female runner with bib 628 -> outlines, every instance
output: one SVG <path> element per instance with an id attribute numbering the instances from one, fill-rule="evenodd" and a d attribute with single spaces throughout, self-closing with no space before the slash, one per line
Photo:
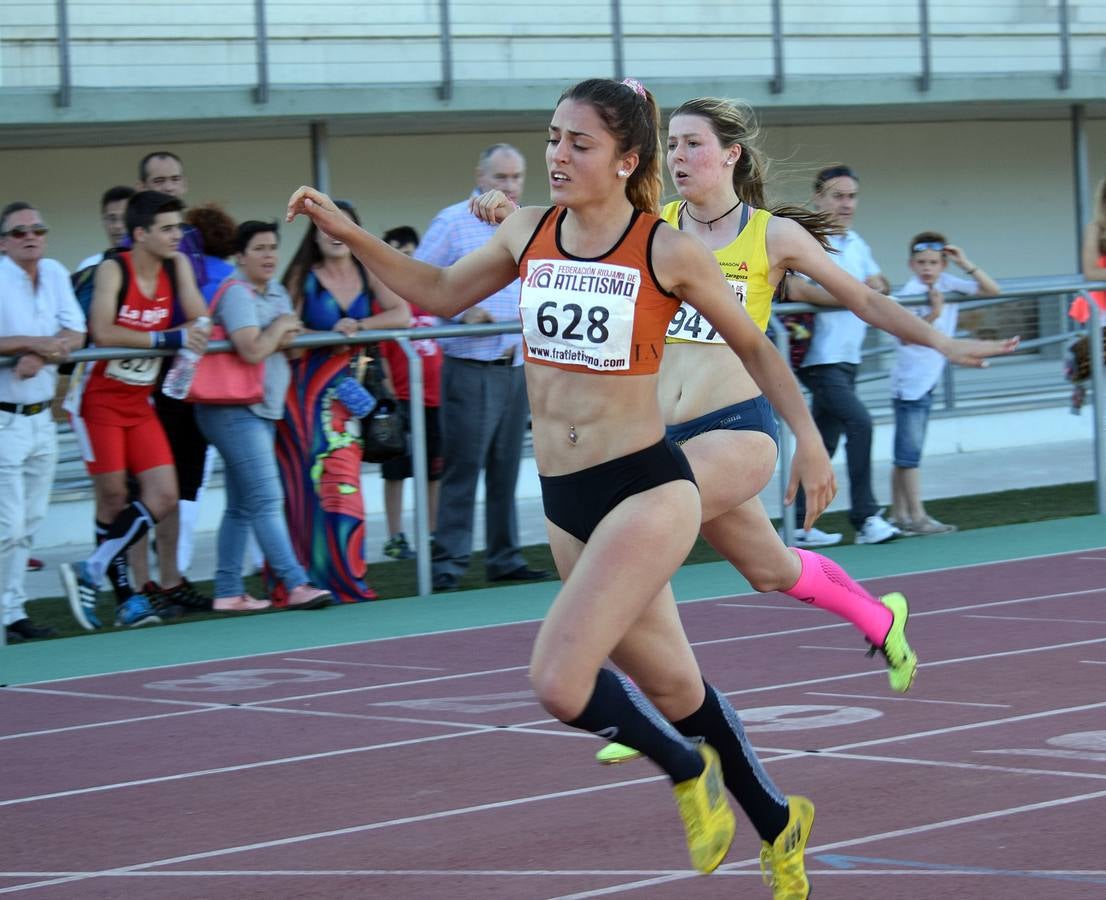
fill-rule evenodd
<path id="1" fill-rule="evenodd" d="M 659 127 L 654 99 L 637 83 L 592 79 L 565 91 L 552 117 L 546 156 L 553 208 L 525 208 L 510 216 L 489 243 L 446 269 L 410 259 L 356 226 L 323 194 L 304 186 L 289 201 L 288 218 L 304 213 L 322 230 L 345 243 L 382 282 L 401 296 L 440 316 L 452 316 L 519 277 L 527 383 L 551 549 L 564 582 L 535 639 L 529 674 L 542 706 L 564 723 L 625 743 L 652 759 L 672 779 L 693 865 L 703 873 L 715 869 L 727 852 L 735 827 L 722 783 L 734 794 L 763 839 L 762 853 L 777 898 L 808 895 L 802 857 L 814 813 L 808 800 L 782 795 L 760 765 L 728 700 L 704 682 L 679 619 L 669 580 L 694 542 L 702 515 L 694 478 L 680 448 L 666 438 L 656 389 L 667 327 L 684 299 L 708 317 L 797 436 L 797 448 L 788 494 L 802 482 L 815 517 L 830 500 L 836 487 L 827 456 L 788 365 L 738 304 L 710 252 L 697 240 L 670 228 L 655 215 L 661 191 Z M 603 666 L 608 657 L 633 679 L 633 683 Z"/>

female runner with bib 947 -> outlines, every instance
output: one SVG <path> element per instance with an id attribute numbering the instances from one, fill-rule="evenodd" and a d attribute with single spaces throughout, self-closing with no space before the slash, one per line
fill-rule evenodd
<path id="1" fill-rule="evenodd" d="M 345 243 L 394 292 L 441 316 L 451 316 L 520 278 L 520 305 L 535 448 L 552 551 L 563 583 L 536 637 L 529 673 L 543 707 L 565 724 L 625 743 L 652 759 L 671 779 L 694 868 L 708 873 L 721 864 L 736 828 L 722 785 L 728 786 L 758 831 L 775 898 L 805 898 L 809 892 L 802 857 L 814 815 L 810 801 L 781 794 L 757 760 L 735 712 L 721 693 L 704 682 L 681 624 L 669 581 L 695 540 L 702 516 L 692 471 L 678 446 L 667 440 L 656 388 L 666 329 L 684 299 L 707 316 L 796 435 L 797 449 L 787 494 L 793 498 L 800 480 L 808 495 L 811 523 L 836 490 L 832 469 L 789 366 L 733 297 L 710 251 L 699 240 L 668 227 L 655 215 L 661 191 L 659 126 L 655 100 L 639 83 L 591 79 L 566 90 L 553 113 L 546 156 L 553 208 L 525 208 L 512 215 L 485 246 L 445 269 L 410 259 L 354 225 L 325 195 L 304 186 L 289 201 L 288 219 L 306 213 L 320 229 Z M 609 657 L 633 682 L 603 667 Z"/>

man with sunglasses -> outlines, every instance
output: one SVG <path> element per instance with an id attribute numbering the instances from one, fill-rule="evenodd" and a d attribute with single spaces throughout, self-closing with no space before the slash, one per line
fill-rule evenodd
<path id="1" fill-rule="evenodd" d="M 68 270 L 57 261 L 45 258 L 47 227 L 38 211 L 28 203 L 15 202 L 0 213 L 0 355 L 16 358 L 14 365 L 0 368 L 0 591 L 5 641 L 14 642 L 54 636 L 53 628 L 36 626 L 25 613 L 25 575 L 33 537 L 45 517 L 57 458 L 56 428 L 51 409 L 57 381 L 57 364 L 84 341 L 85 320 L 71 288 Z"/>
<path id="2" fill-rule="evenodd" d="M 812 415 L 831 458 L 844 435 L 850 495 L 849 519 L 856 532 L 856 544 L 880 544 L 897 536 L 900 532 L 883 517 L 874 496 L 871 483 L 872 418 L 857 394 L 855 383 L 867 324 L 850 310 L 837 310 L 818 314 L 811 342 L 799 371 L 799 379 L 812 393 Z M 861 282 L 885 295 L 891 289 L 866 242 L 852 229 L 859 190 L 859 178 L 849 166 L 837 165 L 819 171 L 814 183 L 813 207 L 833 218 L 844 232 L 830 237 L 837 265 Z M 842 534 L 829 534 L 814 528 L 796 531 L 795 546 L 811 548 L 840 543 Z M 801 490 L 796 501 L 796 520 L 801 522 L 805 512 L 805 497 Z"/>

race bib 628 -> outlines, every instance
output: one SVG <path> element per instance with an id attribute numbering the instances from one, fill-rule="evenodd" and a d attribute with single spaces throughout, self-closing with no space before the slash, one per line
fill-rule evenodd
<path id="1" fill-rule="evenodd" d="M 547 259 L 529 261 L 527 275 L 521 286 L 520 305 L 524 336 L 531 358 L 600 371 L 625 370 L 630 369 L 634 312 L 642 276 L 638 269 L 599 262 Z"/>

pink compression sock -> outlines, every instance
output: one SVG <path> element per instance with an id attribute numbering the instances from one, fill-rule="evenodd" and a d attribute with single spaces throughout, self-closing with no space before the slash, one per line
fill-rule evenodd
<path id="1" fill-rule="evenodd" d="M 827 557 L 800 548 L 791 548 L 798 556 L 803 570 L 794 587 L 782 592 L 801 601 L 826 610 L 852 623 L 873 645 L 882 646 L 892 622 L 892 612 L 856 582 L 839 566 Z"/>

